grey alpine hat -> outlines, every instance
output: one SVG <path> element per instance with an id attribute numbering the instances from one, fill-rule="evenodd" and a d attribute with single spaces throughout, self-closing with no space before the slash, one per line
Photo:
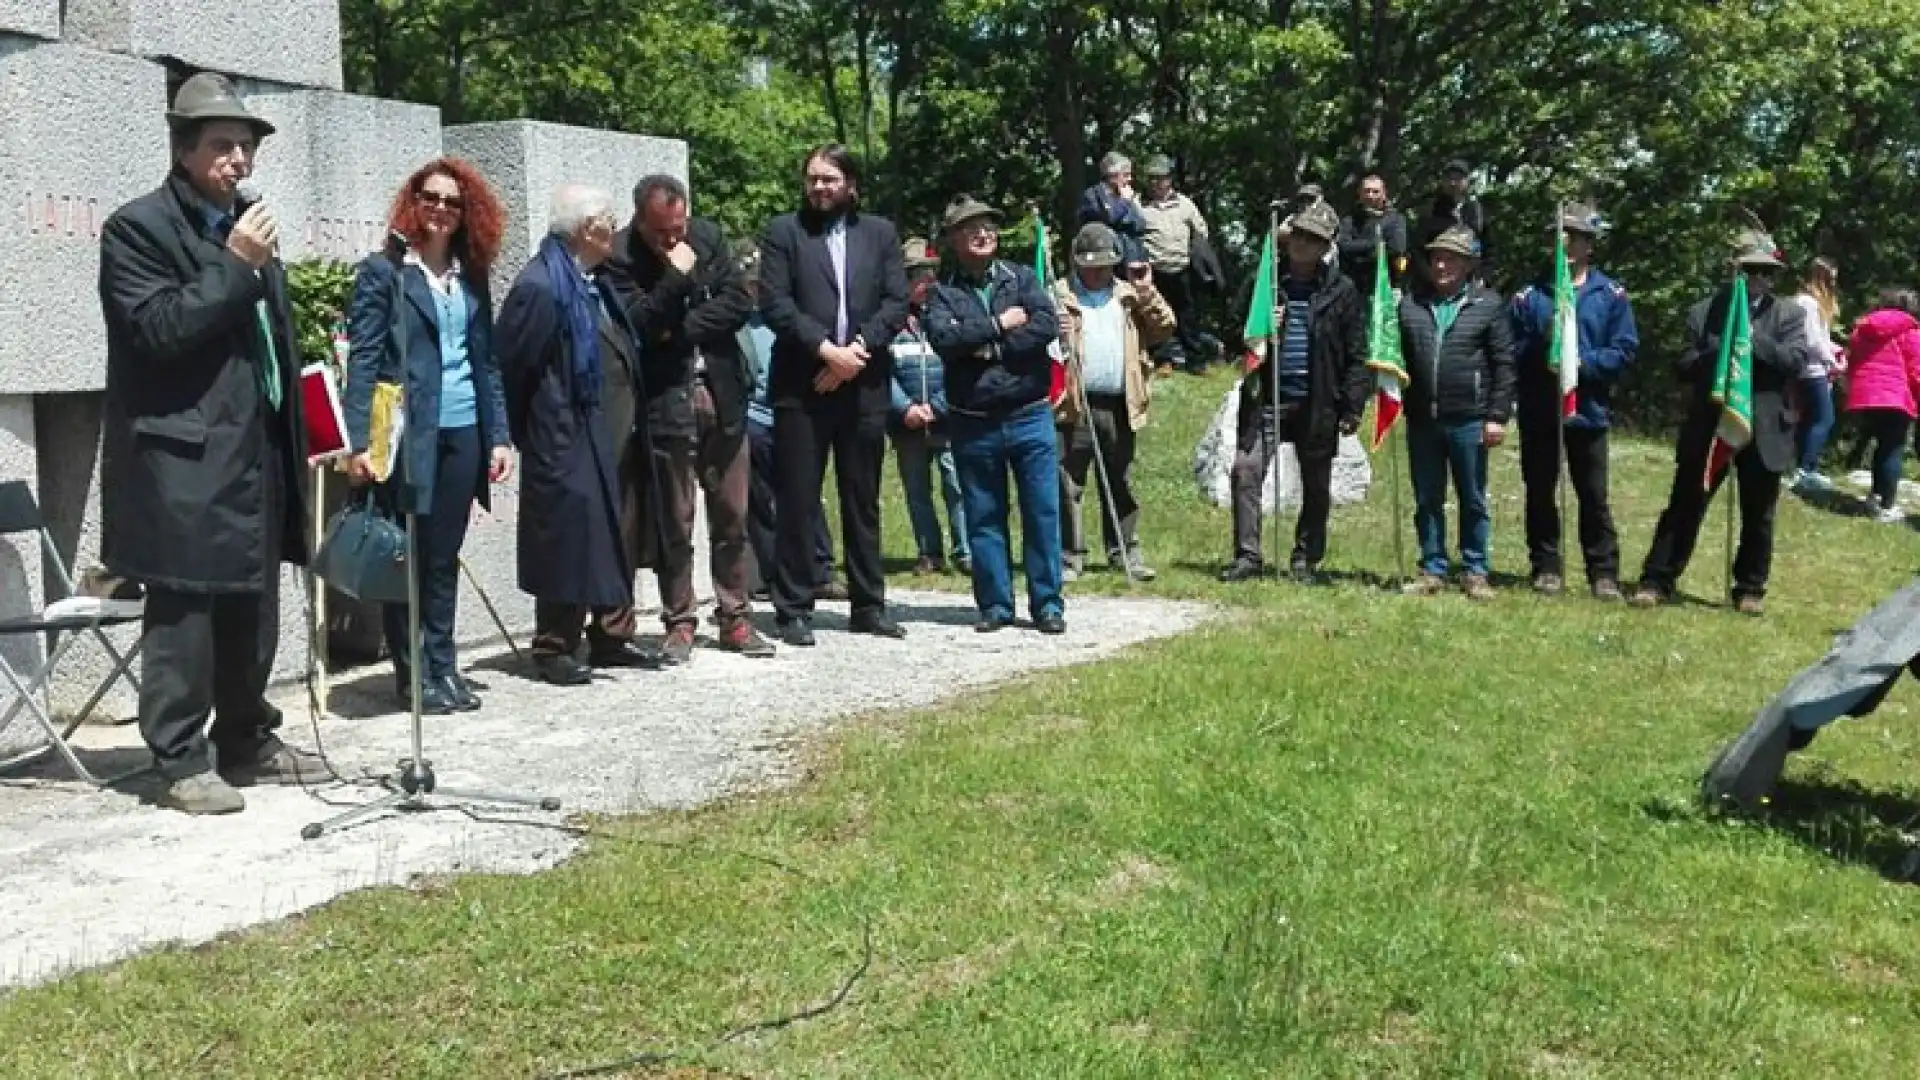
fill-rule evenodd
<path id="1" fill-rule="evenodd" d="M 1583 234 L 1592 237 L 1599 237 L 1606 229 L 1606 221 L 1592 205 L 1576 202 L 1564 204 L 1561 208 L 1558 228 L 1564 231 Z"/>
<path id="2" fill-rule="evenodd" d="M 1455 225 L 1447 228 L 1425 246 L 1428 251 L 1446 251 L 1471 258 L 1478 258 L 1482 252 L 1480 242 L 1472 229 L 1462 225 Z"/>
<path id="3" fill-rule="evenodd" d="M 1072 247 L 1072 258 L 1075 266 L 1090 268 L 1116 266 L 1122 261 L 1119 240 L 1111 228 L 1098 222 L 1090 222 L 1081 228 L 1075 238 Z"/>
<path id="4" fill-rule="evenodd" d="M 1339 230 L 1339 216 L 1325 200 L 1318 200 L 1297 211 L 1289 220 L 1290 232 L 1304 234 L 1329 242 L 1334 240 Z"/>
<path id="5" fill-rule="evenodd" d="M 259 139 L 275 134 L 275 126 L 246 108 L 233 84 L 226 76 L 212 72 L 203 72 L 186 80 L 176 93 L 172 107 L 166 114 L 167 121 L 174 126 L 210 121 L 235 121 L 250 125 Z"/>
<path id="6" fill-rule="evenodd" d="M 1736 233 L 1733 244 L 1735 251 L 1732 262 L 1741 267 L 1766 267 L 1778 269 L 1786 266 L 1784 255 L 1770 234 L 1758 229 L 1747 228 Z"/>
<path id="7" fill-rule="evenodd" d="M 950 230 L 963 223 L 982 217 L 989 217 L 999 221 L 1002 215 L 998 209 L 977 199 L 972 194 L 962 193 L 950 200 L 943 214 L 941 224 L 942 230 Z"/>

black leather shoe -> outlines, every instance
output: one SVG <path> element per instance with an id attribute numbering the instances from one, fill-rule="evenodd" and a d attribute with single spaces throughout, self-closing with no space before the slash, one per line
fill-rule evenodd
<path id="1" fill-rule="evenodd" d="M 638 668 L 651 669 L 660 667 L 663 661 L 662 653 L 656 648 L 636 642 L 629 641 L 592 647 L 589 651 L 588 666 L 598 668 Z"/>
<path id="2" fill-rule="evenodd" d="M 782 622 L 777 626 L 781 641 L 792 647 L 812 647 L 816 645 L 816 640 L 810 621 L 805 618 Z"/>
<path id="3" fill-rule="evenodd" d="M 905 628 L 881 610 L 869 610 L 857 613 L 850 619 L 850 631 L 857 634 L 863 634 L 900 640 L 906 636 Z"/>
<path id="4" fill-rule="evenodd" d="M 457 675 L 441 676 L 436 681 L 442 691 L 458 711 L 471 712 L 479 710 L 482 705 L 481 699 L 472 691 L 464 679 Z"/>
<path id="5" fill-rule="evenodd" d="M 973 627 L 976 633 L 986 634 L 997 632 L 1011 625 L 1010 620 L 994 617 L 983 617 L 976 622 Z"/>
<path id="6" fill-rule="evenodd" d="M 421 682 L 420 712 L 424 715 L 444 716 L 453 714 L 457 709 L 457 705 L 439 679 L 427 678 Z M 396 696 L 403 709 L 411 709 L 411 688 L 405 680 L 397 680 Z"/>
<path id="7" fill-rule="evenodd" d="M 578 686 L 588 684 L 591 680 L 590 670 L 569 655 L 536 656 L 534 663 L 536 672 L 541 679 L 556 686 Z"/>
<path id="8" fill-rule="evenodd" d="M 1058 614 L 1050 614 L 1041 616 L 1035 620 L 1035 626 L 1038 631 L 1043 634 L 1056 636 L 1065 634 L 1067 629 L 1064 617 Z"/>

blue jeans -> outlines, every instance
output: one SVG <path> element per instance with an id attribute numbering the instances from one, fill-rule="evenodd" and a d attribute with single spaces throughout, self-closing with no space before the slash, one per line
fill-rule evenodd
<path id="1" fill-rule="evenodd" d="M 962 491 L 952 453 L 945 434 L 933 435 L 924 430 L 902 429 L 892 432 L 897 465 L 907 504 L 918 555 L 924 558 L 942 558 L 943 546 L 940 524 L 933 502 L 931 472 L 937 466 L 952 539 L 952 559 L 959 561 L 970 558 Z"/>
<path id="2" fill-rule="evenodd" d="M 1835 414 L 1832 387 L 1829 379 L 1824 376 L 1800 378 L 1799 384 L 1801 391 L 1801 413 L 1798 431 L 1799 469 L 1810 472 L 1817 471 L 1818 464 L 1835 426 Z"/>
<path id="3" fill-rule="evenodd" d="M 983 619 L 1011 621 L 1014 613 L 1010 565 L 1008 475 L 1011 470 L 1021 513 L 1025 567 L 1030 611 L 1034 618 L 1063 614 L 1058 458 L 1052 410 L 1043 400 L 996 421 L 955 414 L 949 421 L 952 450 L 962 489 L 973 562 L 972 581 L 976 605 Z"/>
<path id="4" fill-rule="evenodd" d="M 1446 536 L 1445 507 L 1449 474 L 1458 498 L 1460 518 L 1459 541 L 1466 574 L 1490 575 L 1491 520 L 1486 495 L 1488 454 L 1483 442 L 1483 420 L 1453 422 L 1421 419 L 1408 421 L 1407 445 L 1416 505 L 1415 522 L 1423 573 L 1443 578 L 1449 570 Z"/>

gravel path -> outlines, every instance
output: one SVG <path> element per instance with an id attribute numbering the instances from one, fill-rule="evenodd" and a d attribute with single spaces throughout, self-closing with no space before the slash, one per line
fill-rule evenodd
<path id="1" fill-rule="evenodd" d="M 911 635 L 899 643 L 844 634 L 844 611 L 822 611 L 820 647 L 757 661 L 705 650 L 685 669 L 623 673 L 579 689 L 560 690 L 525 679 L 510 655 L 479 658 L 473 676 L 487 686 L 487 708 L 473 715 L 428 719 L 427 748 L 442 786 L 502 787 L 561 798 L 565 812 L 633 812 L 701 804 L 747 786 L 777 781 L 795 738 L 842 717 L 880 710 L 920 707 L 1029 672 L 1098 659 L 1130 644 L 1189 631 L 1209 616 L 1205 606 L 1144 600 L 1074 598 L 1068 635 L 1053 639 L 1022 629 L 984 637 L 971 632 L 972 603 L 958 596 L 907 592 L 894 598 Z M 32 984 L 171 942 L 189 944 L 311 908 L 352 889 L 409 882 L 416 875 L 451 872 L 530 872 L 553 866 L 574 851 L 574 841 L 554 831 L 474 822 L 456 813 L 390 816 L 309 842 L 300 838 L 301 827 L 337 812 L 298 789 L 251 789 L 245 814 L 197 820 L 143 803 L 151 781 L 133 781 L 122 791 L 97 792 L 67 780 L 7 780 L 0 789 L 0 986 Z M 407 752 L 407 722 L 394 708 L 385 668 L 337 680 L 323 734 L 334 765 L 345 775 L 389 768 Z M 83 733 L 89 764 L 109 772 L 142 765 L 147 758 L 131 728 L 101 728 Z M 284 700 L 292 742 L 311 744 L 306 709 L 295 691 Z M 337 789 L 327 797 L 352 804 L 372 793 Z"/>

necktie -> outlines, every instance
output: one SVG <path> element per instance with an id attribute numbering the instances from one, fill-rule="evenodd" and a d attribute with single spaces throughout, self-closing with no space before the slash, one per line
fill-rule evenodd
<path id="1" fill-rule="evenodd" d="M 269 404 L 276 411 L 281 407 L 282 399 L 281 374 L 267 305 L 264 299 L 256 302 L 255 308 L 256 318 L 265 346 L 266 355 L 262 367 L 262 380 L 263 390 Z"/>
<path id="2" fill-rule="evenodd" d="M 846 252 L 846 237 L 844 223 L 838 223 L 829 231 L 828 244 L 835 271 L 838 296 L 836 320 L 835 343 L 845 345 L 848 339 Z"/>
<path id="3" fill-rule="evenodd" d="M 277 411 L 282 404 L 282 386 L 276 347 L 271 326 L 271 320 L 266 302 L 263 298 L 255 303 L 256 322 L 265 348 L 265 356 L 261 368 L 261 381 L 263 393 L 271 407 Z M 224 246 L 230 236 L 235 220 L 231 214 L 222 214 L 213 222 L 212 229 L 215 240 Z"/>

